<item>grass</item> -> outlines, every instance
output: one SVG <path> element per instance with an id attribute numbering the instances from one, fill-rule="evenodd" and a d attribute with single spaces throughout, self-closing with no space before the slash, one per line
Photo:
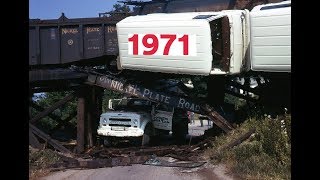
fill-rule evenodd
<path id="1" fill-rule="evenodd" d="M 39 150 L 29 147 L 29 179 L 37 179 L 40 177 L 47 175 L 49 172 L 48 167 L 52 164 L 53 164 L 59 161 L 60 159 L 57 153 L 49 149 Z"/>
<path id="2" fill-rule="evenodd" d="M 234 173 L 245 179 L 291 179 L 291 115 L 286 115 L 283 117 L 279 117 L 272 119 L 267 117 L 261 118 L 249 118 L 233 131 L 225 135 L 221 135 L 213 140 L 213 148 L 207 150 L 206 155 L 210 157 L 212 163 L 224 163 Z M 220 150 L 226 145 L 232 142 L 241 135 L 253 128 L 257 130 L 249 139 L 234 147 L 226 150 Z"/>

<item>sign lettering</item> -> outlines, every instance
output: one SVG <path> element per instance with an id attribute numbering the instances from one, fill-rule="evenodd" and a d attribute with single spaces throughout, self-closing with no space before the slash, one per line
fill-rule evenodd
<path id="1" fill-rule="evenodd" d="M 138 97 L 150 100 L 151 101 L 162 103 L 175 107 L 184 109 L 199 113 L 201 110 L 200 105 L 197 104 L 193 102 L 189 99 L 183 97 L 179 97 L 171 96 L 161 92 L 159 92 L 146 88 L 133 84 L 129 84 L 120 80 L 113 79 L 109 78 L 106 76 L 101 76 L 95 81 L 95 76 L 93 76 L 88 78 L 93 80 L 91 81 L 102 87 L 118 91 L 119 92 L 129 94 Z"/>
<path id="2" fill-rule="evenodd" d="M 196 56 L 196 35 L 182 34 L 128 34 L 128 55 L 144 55 L 149 56 L 147 55 L 168 56 Z"/>

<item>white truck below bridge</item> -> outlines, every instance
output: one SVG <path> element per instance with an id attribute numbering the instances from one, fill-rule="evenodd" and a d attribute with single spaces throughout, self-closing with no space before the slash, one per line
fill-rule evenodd
<path id="1" fill-rule="evenodd" d="M 111 145 L 112 141 L 118 138 L 125 138 L 134 140 L 136 143 L 136 145 L 144 145 L 148 144 L 151 136 L 162 134 L 162 133 L 169 134 L 170 131 L 173 131 L 173 122 L 174 108 L 161 104 L 156 104 L 144 99 L 136 98 L 124 98 L 122 99 L 113 99 L 109 100 L 109 109 L 115 110 L 101 114 L 99 124 L 97 131 L 98 135 L 104 140 L 104 144 L 108 146 Z M 182 132 L 189 132 L 188 131 L 188 126 L 183 126 L 187 128 Z M 188 124 L 188 120 L 186 122 L 180 124 Z M 186 133 L 184 135 L 185 138 Z"/>

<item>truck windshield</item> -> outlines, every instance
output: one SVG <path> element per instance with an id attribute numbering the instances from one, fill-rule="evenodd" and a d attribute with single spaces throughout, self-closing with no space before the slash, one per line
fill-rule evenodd
<path id="1" fill-rule="evenodd" d="M 142 99 L 120 99 L 122 100 L 113 101 L 113 103 L 112 105 L 114 110 L 120 110 L 137 111 L 151 111 L 152 107 L 152 103 L 150 101 Z"/>

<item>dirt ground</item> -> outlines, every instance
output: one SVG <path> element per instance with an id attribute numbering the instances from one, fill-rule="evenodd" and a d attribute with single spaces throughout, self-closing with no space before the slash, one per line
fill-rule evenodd
<path id="1" fill-rule="evenodd" d="M 61 171 L 52 173 L 45 177 L 41 178 L 41 180 L 55 180 L 59 179 L 68 180 L 98 180 L 102 179 L 123 180 L 127 179 L 134 180 L 172 180 L 231 180 L 236 179 L 232 175 L 228 175 L 224 166 L 222 165 L 217 166 L 211 165 L 207 163 L 201 167 L 195 168 L 187 168 L 167 167 L 163 167 L 147 165 L 143 165 L 137 164 L 130 166 L 122 166 L 109 168 L 89 169 L 82 170 L 78 169 L 70 169 L 65 171 Z"/>
<path id="2" fill-rule="evenodd" d="M 109 168 L 89 169 L 70 169 L 62 171 L 53 172 L 48 175 L 39 179 L 44 180 L 55 180 L 59 179 L 68 180 L 98 180 L 102 179 L 123 180 L 127 179 L 134 180 L 181 180 L 228 180 L 239 179 L 227 173 L 226 167 L 223 165 L 214 165 L 207 163 L 202 166 L 197 168 L 166 167 L 149 165 L 135 164 L 131 166 L 121 166 Z M 200 125 L 200 121 L 196 120 L 194 124 L 189 124 L 189 136 L 198 136 L 203 135 L 204 131 L 212 126 L 212 122 L 210 125 L 205 121 L 203 122 L 203 126 Z"/>

